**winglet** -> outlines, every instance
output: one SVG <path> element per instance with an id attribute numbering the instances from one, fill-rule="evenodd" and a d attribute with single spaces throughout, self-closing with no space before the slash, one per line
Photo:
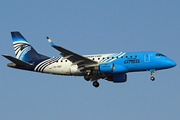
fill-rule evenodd
<path id="1" fill-rule="evenodd" d="M 45 37 L 47 38 L 49 43 L 50 43 L 51 46 L 57 46 L 48 38 L 50 37 Z"/>

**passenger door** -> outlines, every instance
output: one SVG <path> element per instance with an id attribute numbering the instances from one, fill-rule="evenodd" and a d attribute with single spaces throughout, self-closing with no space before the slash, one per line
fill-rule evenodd
<path id="1" fill-rule="evenodd" d="M 146 53 L 144 56 L 144 59 L 146 63 L 150 62 L 150 53 Z"/>

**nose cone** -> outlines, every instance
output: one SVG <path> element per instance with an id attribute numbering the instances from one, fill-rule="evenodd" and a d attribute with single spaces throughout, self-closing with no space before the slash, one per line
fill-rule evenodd
<path id="1" fill-rule="evenodd" d="M 168 60 L 168 63 L 170 67 L 175 67 L 176 65 L 176 63 L 172 60 Z"/>

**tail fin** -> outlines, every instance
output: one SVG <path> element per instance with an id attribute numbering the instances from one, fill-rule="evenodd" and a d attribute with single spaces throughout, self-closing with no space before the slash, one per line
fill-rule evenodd
<path id="1" fill-rule="evenodd" d="M 41 59 L 45 58 L 43 59 L 47 58 L 47 57 L 37 53 L 34 49 L 29 43 L 21 34 L 22 33 L 16 32 L 11 32 L 13 43 L 15 52 L 16 58 L 21 60 L 24 61 L 28 61 Z"/>

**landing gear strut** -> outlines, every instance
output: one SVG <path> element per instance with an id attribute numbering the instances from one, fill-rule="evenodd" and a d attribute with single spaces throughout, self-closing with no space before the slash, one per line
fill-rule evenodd
<path id="1" fill-rule="evenodd" d="M 99 87 L 99 83 L 96 81 L 94 81 L 93 84 L 94 87 Z"/>
<path id="2" fill-rule="evenodd" d="M 151 75 L 150 79 L 153 81 L 155 80 L 155 76 L 154 78 L 153 75 L 156 71 L 157 70 L 150 70 L 151 74 Z"/>

